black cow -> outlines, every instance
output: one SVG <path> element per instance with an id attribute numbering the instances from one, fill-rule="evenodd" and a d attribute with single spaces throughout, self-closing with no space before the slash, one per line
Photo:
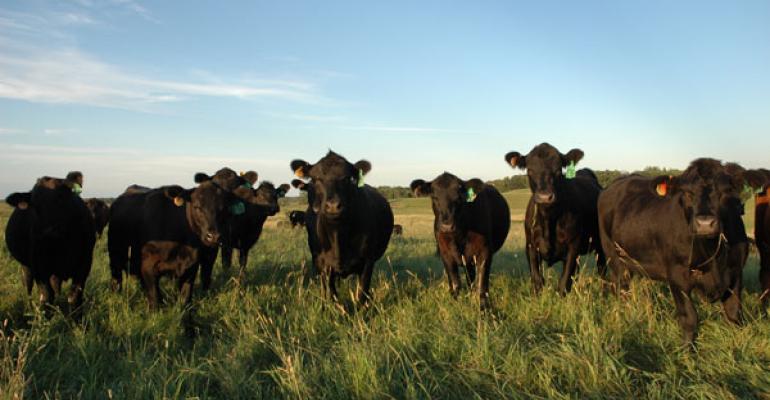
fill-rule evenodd
<path id="1" fill-rule="evenodd" d="M 294 210 L 289 213 L 289 220 L 291 224 L 292 228 L 293 228 L 299 225 L 300 226 L 305 226 L 306 224 L 306 212 L 302 211 Z"/>
<path id="2" fill-rule="evenodd" d="M 321 246 L 318 239 L 317 226 L 317 213 L 314 204 L 316 204 L 316 200 L 315 190 L 311 182 L 307 183 L 295 178 L 291 183 L 292 186 L 297 189 L 307 193 L 308 206 L 304 214 L 305 219 L 304 224 L 306 228 L 308 247 L 311 254 L 313 274 L 318 273 L 317 259 L 321 251 Z"/>
<path id="3" fill-rule="evenodd" d="M 107 225 L 109 221 L 109 205 L 105 201 L 98 199 L 94 198 L 90 198 L 85 201 L 86 205 L 90 211 L 94 219 L 95 223 L 95 229 L 97 237 L 101 237 L 104 229 Z"/>
<path id="4" fill-rule="evenodd" d="M 363 183 L 363 177 L 371 170 L 371 164 L 363 159 L 354 164 L 330 150 L 327 155 L 313 165 L 301 160 L 292 161 L 290 166 L 298 177 L 312 179 L 314 196 L 311 208 L 317 211 L 316 229 L 320 246 L 320 253 L 317 258 L 318 268 L 322 276 L 324 291 L 335 300 L 337 299 L 335 284 L 337 277 L 345 277 L 351 274 L 359 274 L 357 298 L 359 304 L 366 304 L 374 264 L 384 253 L 389 242 L 393 226 L 393 213 L 387 200 L 372 187 Z"/>
<path id="5" fill-rule="evenodd" d="M 716 159 L 696 159 L 679 177 L 661 176 L 653 178 L 633 175 L 617 179 L 600 195 L 598 203 L 601 242 L 609 261 L 616 290 L 626 287 L 628 272 L 668 283 L 676 304 L 678 322 L 682 328 L 684 343 L 693 343 L 697 334 L 697 314 L 690 296 L 693 290 L 698 290 L 710 301 L 722 300 L 727 318 L 732 322 L 741 323 L 740 297 L 742 286 L 741 274 L 748 252 L 748 242 L 741 216 L 740 194 L 746 183 L 755 183 L 754 171 L 746 171 L 734 164 L 724 165 Z"/>
<path id="6" fill-rule="evenodd" d="M 72 279 L 72 284 L 68 300 L 74 311 L 83 303 L 83 293 L 87 279 L 91 269 L 93 249 L 96 241 L 93 217 L 83 201 L 78 194 L 73 192 L 74 182 L 57 178 L 41 177 L 30 192 L 13 193 L 6 198 L 6 202 L 15 208 L 6 226 L 6 242 L 12 256 L 21 263 L 24 273 L 24 282 L 27 292 L 31 293 L 33 282 L 37 283 L 41 293 L 41 299 L 44 304 L 49 304 L 60 292 L 62 281 Z"/>
<path id="7" fill-rule="evenodd" d="M 517 152 L 509 152 L 504 159 L 514 168 L 526 169 L 532 194 L 527 207 L 524 225 L 533 292 L 540 293 L 544 283 L 540 265 L 544 260 L 549 267 L 558 262 L 563 262 L 563 269 L 558 288 L 560 294 L 565 295 L 571 288 L 577 267 L 578 256 L 593 250 L 597 252 L 597 263 L 600 275 L 604 275 L 605 261 L 599 240 L 596 202 L 602 189 L 595 174 L 589 169 L 582 169 L 572 174 L 575 166 L 584 156 L 583 150 L 572 149 L 565 156 L 548 143 L 542 143 L 531 150 L 529 154 L 523 156 Z M 567 174 L 561 171 L 568 167 Z"/>
<path id="8" fill-rule="evenodd" d="M 510 226 L 510 213 L 508 205 L 503 197 L 494 187 L 476 179 L 464 181 L 449 173 L 445 172 L 429 183 L 420 179 L 412 181 L 410 188 L 416 196 L 431 196 L 434 217 L 434 233 L 449 282 L 449 288 L 453 297 L 457 297 L 461 285 L 458 270 L 459 265 L 464 265 L 469 288 L 475 281 L 478 288 L 481 309 L 485 310 L 489 305 L 489 277 L 493 256 L 502 246 L 507 236 Z M 478 266 L 480 280 L 476 283 L 476 270 Z"/>
<path id="9" fill-rule="evenodd" d="M 221 228 L 228 215 L 228 207 L 238 201 L 255 202 L 253 191 L 242 186 L 247 182 L 231 170 L 225 167 L 212 177 L 202 173 L 195 174 L 195 181 L 200 184 L 195 189 L 185 189 L 179 186 L 167 186 L 150 190 L 134 185 L 116 199 L 111 208 L 108 235 L 108 247 L 114 290 L 120 290 L 122 283 L 122 272 L 127 270 L 132 275 L 141 275 L 141 282 L 147 294 L 150 307 L 155 309 L 161 301 L 158 283 L 161 274 L 168 270 L 159 270 L 150 264 L 143 264 L 141 254 L 144 245 L 149 242 L 170 242 L 193 247 L 199 250 L 217 246 L 220 242 Z M 182 297 L 186 305 L 191 301 L 192 288 L 201 258 L 199 253 L 198 258 L 185 268 L 179 268 L 175 270 Z"/>
<path id="10" fill-rule="evenodd" d="M 278 200 L 283 197 L 290 188 L 288 184 L 283 184 L 276 188 L 271 182 L 263 182 L 254 190 L 255 204 L 243 203 L 243 209 L 238 211 L 232 210 L 241 206 L 237 203 L 231 207 L 226 230 L 222 242 L 222 266 L 229 269 L 232 263 L 233 248 L 239 251 L 239 282 L 243 282 L 245 269 L 247 264 L 249 251 L 260 238 L 265 220 L 280 211 Z M 210 286 L 211 276 L 211 268 L 207 265 L 202 265 L 202 280 L 204 290 Z"/>

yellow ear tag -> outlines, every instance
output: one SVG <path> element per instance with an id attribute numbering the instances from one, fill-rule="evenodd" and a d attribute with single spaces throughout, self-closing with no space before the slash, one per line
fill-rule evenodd
<path id="1" fill-rule="evenodd" d="M 180 207 L 184 205 L 185 204 L 185 200 L 181 197 L 178 196 L 173 199 L 174 204 L 178 207 Z"/>
<path id="2" fill-rule="evenodd" d="M 667 183 L 665 182 L 660 182 L 656 187 L 656 191 L 659 196 L 664 197 L 666 196 L 667 192 Z"/>
<path id="3" fill-rule="evenodd" d="M 304 176 L 304 172 L 303 174 L 302 168 L 299 168 L 294 172 L 296 177 L 303 178 Z"/>
<path id="4" fill-rule="evenodd" d="M 22 210 L 26 210 L 28 207 L 28 203 L 26 202 L 21 202 L 17 204 L 17 208 Z"/>

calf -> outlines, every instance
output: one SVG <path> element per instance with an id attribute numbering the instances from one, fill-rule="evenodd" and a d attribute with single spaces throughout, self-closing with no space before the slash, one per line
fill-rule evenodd
<path id="1" fill-rule="evenodd" d="M 94 219 L 95 223 L 95 229 L 97 237 L 101 237 L 104 229 L 109 221 L 109 205 L 102 200 L 94 198 L 90 198 L 85 201 L 85 203 L 92 215 Z"/>
<path id="2" fill-rule="evenodd" d="M 160 275 L 151 276 L 142 274 L 141 261 L 141 250 L 146 243 L 152 241 L 167 241 L 198 248 L 198 260 L 182 273 L 177 275 L 182 297 L 186 305 L 191 300 L 192 288 L 200 262 L 202 250 L 217 246 L 220 242 L 220 233 L 230 205 L 238 201 L 255 202 L 253 191 L 243 187 L 245 180 L 226 167 L 212 177 L 202 173 L 195 174 L 195 181 L 200 184 L 195 189 L 185 189 L 179 186 L 167 186 L 150 190 L 133 186 L 114 201 L 110 213 L 110 228 L 108 232 L 108 247 L 114 290 L 120 290 L 122 283 L 122 273 L 127 270 L 131 275 L 140 276 L 143 287 L 147 289 L 156 285 Z M 152 291 L 146 291 L 150 308 L 158 307 L 158 298 L 154 296 Z"/>
<path id="3" fill-rule="evenodd" d="M 318 272 L 317 258 L 321 251 L 321 246 L 318 239 L 317 224 L 317 213 L 314 205 L 316 204 L 315 194 L 315 190 L 312 183 L 307 183 L 295 178 L 290 184 L 296 189 L 307 192 L 308 207 L 304 213 L 305 220 L 304 224 L 307 232 L 307 241 L 309 250 L 311 254 L 313 274 L 319 273 Z"/>
<path id="4" fill-rule="evenodd" d="M 291 211 L 289 214 L 289 220 L 291 224 L 292 228 L 293 228 L 299 225 L 300 226 L 305 226 L 306 224 L 306 212 L 302 211 L 300 211 L 294 210 L 296 211 Z"/>
<path id="5" fill-rule="evenodd" d="M 510 152 L 504 157 L 511 167 L 525 169 L 532 194 L 529 201 L 524 222 L 528 259 L 534 293 L 540 293 L 544 283 L 540 265 L 544 260 L 549 267 L 558 262 L 563 262 L 563 270 L 558 286 L 559 293 L 564 296 L 571 288 L 577 267 L 578 256 L 593 250 L 597 252 L 597 264 L 600 275 L 604 274 L 605 264 L 604 255 L 600 246 L 597 222 L 597 199 L 602 189 L 595 174 L 589 169 L 584 169 L 574 172 L 574 165 L 583 158 L 583 151 L 575 148 L 564 155 L 548 143 L 542 143 L 531 150 L 529 154 L 523 156 L 517 152 Z M 566 176 L 561 170 L 567 167 Z"/>
<path id="6" fill-rule="evenodd" d="M 246 204 L 242 213 L 231 213 L 227 221 L 227 229 L 222 242 L 222 263 L 224 268 L 231 268 L 233 248 L 239 251 L 239 282 L 243 282 L 245 269 L 247 264 L 249 251 L 258 240 L 261 235 L 264 223 L 268 217 L 273 216 L 280 211 L 278 200 L 283 197 L 289 189 L 289 184 L 283 184 L 276 188 L 271 182 L 263 182 L 258 188 L 254 190 L 255 204 Z M 211 268 L 202 265 L 203 283 L 204 290 L 209 287 L 211 279 Z"/>
<path id="7" fill-rule="evenodd" d="M 367 302 L 374 264 L 384 253 L 387 248 L 393 228 L 393 214 L 387 200 L 371 186 L 364 184 L 363 177 L 371 170 L 371 164 L 367 161 L 362 160 L 352 164 L 336 153 L 330 152 L 315 164 L 310 164 L 302 160 L 295 160 L 289 165 L 299 178 L 309 178 L 313 184 L 314 196 L 311 207 L 317 212 L 316 227 L 320 249 L 317 261 L 323 282 L 324 291 L 333 299 L 337 299 L 335 284 L 337 278 L 357 274 L 359 278 L 357 293 L 358 304 L 363 304 Z"/>
<path id="8" fill-rule="evenodd" d="M 75 183 L 67 180 L 48 177 L 41 177 L 30 192 L 13 193 L 6 198 L 6 202 L 15 208 L 6 226 L 6 241 L 11 255 L 22 264 L 26 292 L 31 293 L 33 282 L 38 284 L 41 294 L 41 301 L 45 304 L 51 303 L 54 297 L 60 293 L 62 280 L 73 279 L 68 301 L 74 310 L 79 308 L 83 301 L 83 293 L 87 279 L 91 269 L 93 249 L 95 244 L 94 220 L 84 202 L 73 190 Z"/>
<path id="9" fill-rule="evenodd" d="M 693 290 L 698 290 L 710 301 L 723 301 L 726 316 L 732 322 L 739 323 L 741 319 L 741 272 L 746 259 L 748 242 L 741 216 L 740 194 L 745 184 L 754 182 L 755 171 L 746 171 L 733 164 L 725 166 L 715 159 L 697 159 L 679 177 L 661 176 L 651 178 L 634 175 L 620 178 L 614 182 L 600 195 L 598 203 L 601 242 L 609 261 L 616 290 L 627 285 L 625 271 L 668 283 L 675 301 L 678 321 L 682 329 L 684 343 L 693 343 L 697 334 L 697 314 L 690 296 Z"/>
<path id="10" fill-rule="evenodd" d="M 449 173 L 445 172 L 429 183 L 420 179 L 412 181 L 410 188 L 416 196 L 431 196 L 434 217 L 434 233 L 449 282 L 449 288 L 453 297 L 457 297 L 460 288 L 459 265 L 464 265 L 469 288 L 475 281 L 478 288 L 481 309 L 485 310 L 489 305 L 489 276 L 493 256 L 502 246 L 507 236 L 510 226 L 510 212 L 506 201 L 493 186 L 485 184 L 479 179 L 464 181 Z M 476 270 L 477 266 L 480 281 L 476 282 Z"/>
<path id="11" fill-rule="evenodd" d="M 181 278 L 186 275 L 198 260 L 198 248 L 193 246 L 171 241 L 149 241 L 141 247 L 141 274 L 150 304 L 158 304 L 162 303 L 162 296 L 159 283 L 159 277 L 165 275 L 172 275 L 176 276 L 178 284 L 178 289 L 181 291 L 186 290 L 183 286 L 185 280 Z"/>

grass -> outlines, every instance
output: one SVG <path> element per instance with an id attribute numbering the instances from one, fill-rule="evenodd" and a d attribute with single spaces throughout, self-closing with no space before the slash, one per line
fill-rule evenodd
<path id="1" fill-rule="evenodd" d="M 635 282 L 628 298 L 604 297 L 591 262 L 584 259 L 573 292 L 564 299 L 554 293 L 558 269 L 547 269 L 548 290 L 533 298 L 523 251 L 523 232 L 520 222 L 514 223 L 505 246 L 495 259 L 490 292 L 495 311 L 480 316 L 476 297 L 465 292 L 458 300 L 451 299 L 431 234 L 432 216 L 427 199 L 405 199 L 392 202 L 397 222 L 404 225 L 405 236 L 394 238 L 385 258 L 378 263 L 372 285 L 374 299 L 369 309 L 347 313 L 319 298 L 319 284 L 308 275 L 304 230 L 280 227 L 272 220 L 252 253 L 243 292 L 232 281 L 237 272 L 216 267 L 213 288 L 207 295 L 196 290 L 192 322 L 185 323 L 181 306 L 174 304 L 150 313 L 135 280 L 120 294 L 110 293 L 105 238 L 96 245 L 94 267 L 87 286 L 85 316 L 79 324 L 57 312 L 47 319 L 28 302 L 20 281 L 20 267 L 0 245 L 0 398 L 325 398 L 330 399 L 425 398 L 458 399 L 481 398 L 770 398 L 770 322 L 759 313 L 756 255 L 751 256 L 744 275 L 746 287 L 744 302 L 748 323 L 739 329 L 724 322 L 719 305 L 699 303 L 701 326 L 697 353 L 680 349 L 680 331 L 674 319 L 674 308 L 667 288 L 652 282 Z M 526 193 L 507 193 L 514 221 L 522 214 Z M 340 284 L 340 293 L 351 293 L 356 283 L 352 280 Z M 0 214 L 3 227 L 10 211 L 3 205 Z M 174 298 L 173 284 L 165 282 L 167 297 Z"/>

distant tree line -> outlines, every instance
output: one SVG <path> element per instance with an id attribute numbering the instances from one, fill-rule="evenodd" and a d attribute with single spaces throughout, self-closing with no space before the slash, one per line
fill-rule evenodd
<path id="1" fill-rule="evenodd" d="M 593 170 L 597 176 L 601 185 L 605 187 L 620 176 L 627 175 L 631 173 L 640 174 L 646 176 L 671 175 L 679 175 L 682 171 L 677 169 L 673 169 L 650 166 L 642 170 L 630 172 L 617 170 Z M 525 189 L 529 188 L 527 177 L 525 174 L 520 174 L 489 181 L 486 181 L 502 192 L 519 189 Z M 388 199 L 393 199 L 413 196 L 408 187 L 390 186 L 381 186 L 376 189 Z"/>

